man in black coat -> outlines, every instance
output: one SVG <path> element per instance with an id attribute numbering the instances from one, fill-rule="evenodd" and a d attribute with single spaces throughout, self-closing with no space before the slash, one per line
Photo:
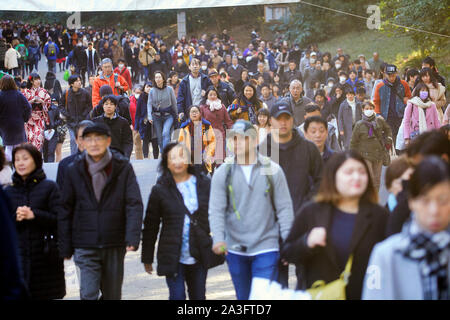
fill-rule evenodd
<path id="1" fill-rule="evenodd" d="M 159 71 L 163 72 L 167 79 L 169 71 L 168 67 L 166 63 L 166 62 L 161 60 L 161 56 L 159 52 L 157 52 L 154 59 L 149 65 L 149 79 L 153 79 L 154 73 L 158 71 Z"/>
<path id="2" fill-rule="evenodd" d="M 103 99 L 103 105 L 104 113 L 100 116 L 93 119 L 93 122 L 96 123 L 100 122 L 105 124 L 109 127 L 111 134 L 111 148 L 116 150 L 120 152 L 124 155 L 129 159 L 131 155 L 133 149 L 133 145 L 132 132 L 127 120 L 119 115 L 116 111 L 118 103 L 116 96 L 112 95 L 108 95 Z"/>
<path id="3" fill-rule="evenodd" d="M 71 154 L 75 154 L 77 151 L 75 127 L 78 123 L 88 118 L 89 113 L 92 109 L 92 101 L 91 96 L 88 91 L 81 87 L 81 78 L 76 75 L 71 75 L 68 80 L 70 88 L 62 95 L 59 105 L 60 112 L 65 119 L 70 133 L 70 142 Z"/>
<path id="4" fill-rule="evenodd" d="M 124 260 L 126 251 L 137 251 L 140 241 L 143 211 L 143 206 L 139 188 L 133 168 L 127 159 L 119 153 L 109 148 L 111 144 L 111 134 L 109 128 L 103 124 L 97 124 L 90 127 L 85 128 L 83 132 L 83 139 L 86 152 L 76 157 L 72 164 L 68 167 L 62 194 L 64 206 L 58 217 L 59 247 L 61 256 L 69 260 L 74 255 L 74 262 L 80 269 L 81 276 L 80 289 L 80 299 L 85 300 L 98 300 L 100 289 L 104 300 L 121 300 L 121 290 L 124 273 Z"/>
<path id="5" fill-rule="evenodd" d="M 86 75 L 88 62 L 87 60 L 86 49 L 83 45 L 81 40 L 80 39 L 77 45 L 73 50 L 73 60 L 76 68 L 76 72 L 80 77 L 81 75 L 82 83 L 83 88 L 85 85 Z"/>
<path id="6" fill-rule="evenodd" d="M 297 216 L 303 204 L 312 199 L 318 190 L 321 179 L 323 164 L 322 158 L 318 149 L 313 143 L 301 137 L 294 125 L 294 119 L 292 110 L 287 101 L 282 100 L 272 106 L 270 110 L 272 129 L 279 129 L 279 137 L 268 135 L 266 140 L 262 142 L 258 151 L 264 155 L 269 155 L 273 161 L 278 162 L 285 174 L 293 204 L 295 217 Z M 280 283 L 287 287 L 288 285 L 288 268 L 280 266 Z M 279 154 L 272 154 L 271 150 L 278 150 Z M 299 277 L 299 271 L 296 276 Z"/>
<path id="7" fill-rule="evenodd" d="M 209 72 L 209 78 L 211 82 L 214 87 L 219 93 L 219 98 L 224 106 L 227 107 L 231 105 L 235 99 L 236 95 L 233 89 L 226 83 L 220 80 L 220 77 L 218 73 L 215 69 L 214 69 Z"/>
<path id="8" fill-rule="evenodd" d="M 283 74 L 282 81 L 286 87 L 290 85 L 290 83 L 294 80 L 298 80 L 303 83 L 303 80 L 301 72 L 297 69 L 297 65 L 295 61 L 291 60 L 289 63 L 289 70 Z"/>

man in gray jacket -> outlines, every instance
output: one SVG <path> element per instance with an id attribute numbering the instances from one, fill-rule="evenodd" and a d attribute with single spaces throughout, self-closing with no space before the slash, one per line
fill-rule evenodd
<path id="1" fill-rule="evenodd" d="M 305 119 L 304 117 L 306 113 L 305 108 L 308 104 L 312 103 L 312 100 L 305 96 L 304 95 L 303 87 L 302 83 L 298 80 L 293 80 L 290 84 L 289 89 L 289 93 L 283 100 L 288 102 L 290 107 L 293 112 L 294 118 L 294 125 L 297 127 L 303 123 Z"/>
<path id="2" fill-rule="evenodd" d="M 213 176 L 211 184 L 211 195 L 209 203 L 209 219 L 214 242 L 213 251 L 217 254 L 225 254 L 228 265 L 238 300 L 248 300 L 253 277 L 276 279 L 278 271 L 277 265 L 279 258 L 279 239 L 285 240 L 293 222 L 293 207 L 286 178 L 279 165 L 269 159 L 257 154 L 257 132 L 250 122 L 239 119 L 233 126 L 227 138 L 235 157 L 226 159 L 224 165 L 220 166 Z"/>

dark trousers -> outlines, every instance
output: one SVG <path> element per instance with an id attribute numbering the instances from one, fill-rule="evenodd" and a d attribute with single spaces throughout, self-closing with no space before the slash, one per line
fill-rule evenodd
<path id="1" fill-rule="evenodd" d="M 169 290 L 169 300 L 186 300 L 186 293 L 185 284 L 187 284 L 187 288 L 189 296 L 189 300 L 205 300 L 207 271 L 201 264 L 197 262 L 197 263 L 192 265 L 188 265 L 180 263 L 178 265 L 178 273 L 173 277 L 166 277 L 166 282 L 168 286 Z"/>
<path id="2" fill-rule="evenodd" d="M 56 148 L 58 141 L 58 135 L 56 131 L 53 136 L 51 140 L 44 139 L 43 150 L 43 154 L 44 162 L 47 163 L 51 162 L 55 162 L 55 154 Z"/>
<path id="3" fill-rule="evenodd" d="M 152 137 L 152 125 L 147 124 L 146 128 L 145 129 L 145 133 L 143 141 L 143 147 L 142 147 L 144 159 L 149 157 L 149 146 L 150 142 L 152 144 L 153 154 L 154 159 L 158 159 L 159 155 L 159 148 L 158 141 L 156 137 Z"/>
<path id="4" fill-rule="evenodd" d="M 76 265 L 80 270 L 80 296 L 81 300 L 98 300 L 101 290 L 102 300 L 120 300 L 124 273 L 124 260 L 126 251 L 126 247 L 114 247 L 112 248 L 93 249 L 76 248 L 74 254 L 74 261 Z"/>

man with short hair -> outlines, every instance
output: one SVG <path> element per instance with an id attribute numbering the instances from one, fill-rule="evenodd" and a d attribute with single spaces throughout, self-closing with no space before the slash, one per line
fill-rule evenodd
<path id="1" fill-rule="evenodd" d="M 292 81 L 297 80 L 303 83 L 303 78 L 302 74 L 297 68 L 295 61 L 291 60 L 288 65 L 289 70 L 286 72 L 282 74 L 282 81 L 285 86 L 291 85 Z"/>
<path id="2" fill-rule="evenodd" d="M 47 42 L 44 47 L 44 55 L 46 56 L 48 65 L 48 70 L 54 72 L 56 75 L 56 60 L 59 53 L 59 48 L 57 44 L 53 42 L 51 37 L 49 37 Z"/>
<path id="3" fill-rule="evenodd" d="M 179 122 L 185 121 L 185 114 L 188 108 L 193 105 L 200 105 L 207 88 L 211 85 L 211 81 L 209 80 L 208 76 L 200 73 L 200 64 L 199 60 L 195 58 L 191 60 L 190 67 L 190 73 L 181 80 L 177 98 L 177 103 L 179 118 Z"/>
<path id="4" fill-rule="evenodd" d="M 211 183 L 211 195 L 209 205 L 209 218 L 213 240 L 213 251 L 217 254 L 226 254 L 227 262 L 238 300 L 248 300 L 253 277 L 271 279 L 277 276 L 277 268 L 280 247 L 279 239 L 285 240 L 291 228 L 293 220 L 293 209 L 286 178 L 279 165 L 269 159 L 258 154 L 257 149 L 257 133 L 255 128 L 249 121 L 238 120 L 233 126 L 227 138 L 230 147 L 234 153 L 234 157 L 227 159 L 214 173 Z"/>
<path id="5" fill-rule="evenodd" d="M 337 121 L 340 138 L 343 144 L 344 150 L 348 150 L 350 147 L 350 142 L 354 126 L 358 121 L 362 119 L 362 107 L 361 103 L 357 102 L 355 98 L 355 93 L 351 87 L 345 87 L 346 100 L 345 100 L 340 104 Z"/>
<path id="6" fill-rule="evenodd" d="M 273 96 L 272 91 L 269 85 L 265 83 L 261 86 L 261 94 L 260 98 L 262 102 L 266 104 L 267 108 L 270 109 L 277 101 L 277 99 Z"/>
<path id="7" fill-rule="evenodd" d="M 145 81 L 149 80 L 149 69 L 148 71 L 149 66 L 153 61 L 155 57 L 156 53 L 156 50 L 152 46 L 150 41 L 146 41 L 143 49 L 140 50 L 139 55 L 139 60 L 143 68 L 145 77 Z M 152 79 L 151 75 L 150 79 Z"/>
<path id="8" fill-rule="evenodd" d="M 96 107 L 101 99 L 100 92 L 100 88 L 104 85 L 109 85 L 113 91 L 113 95 L 119 95 L 123 92 L 125 92 L 129 89 L 128 84 L 125 79 L 121 76 L 117 74 L 113 74 L 113 67 L 112 60 L 108 58 L 102 60 L 101 66 L 102 70 L 102 74 L 96 78 L 93 85 L 92 94 L 92 105 Z"/>
<path id="9" fill-rule="evenodd" d="M 124 273 L 124 259 L 127 251 L 137 251 L 140 241 L 143 213 L 143 205 L 139 188 L 133 168 L 127 159 L 119 153 L 109 148 L 111 144 L 111 134 L 108 127 L 104 124 L 96 124 L 84 129 L 82 137 L 86 151 L 76 157 L 73 162 L 67 169 L 62 193 L 64 206 L 58 217 L 58 241 L 60 256 L 67 260 L 74 256 L 74 261 L 80 271 L 80 299 L 85 300 L 98 300 L 100 291 L 103 300 L 120 300 Z"/>
<path id="10" fill-rule="evenodd" d="M 271 132 L 259 147 L 260 153 L 269 155 L 273 161 L 278 162 L 283 170 L 286 177 L 290 195 L 293 203 L 295 217 L 299 214 L 301 206 L 306 202 L 312 199 L 319 187 L 322 171 L 322 160 L 319 151 L 313 143 L 304 139 L 294 126 L 294 118 L 292 110 L 286 100 L 283 100 L 273 105 L 270 111 Z M 283 285 L 288 286 L 287 268 L 284 268 L 280 280 Z M 272 150 L 279 150 L 278 159 L 272 154 Z"/>
<path id="11" fill-rule="evenodd" d="M 241 79 L 241 75 L 244 69 L 244 67 L 243 66 L 239 64 L 238 58 L 235 54 L 235 56 L 233 56 L 231 60 L 232 62 L 231 66 L 228 67 L 227 72 L 230 77 L 230 82 L 235 86 L 237 81 Z"/>
<path id="12" fill-rule="evenodd" d="M 383 60 L 379 58 L 379 54 L 376 51 L 375 53 L 374 51 L 373 56 L 368 62 L 371 70 L 374 70 L 375 74 L 375 78 L 378 78 L 380 73 L 380 68 L 384 63 L 384 61 Z"/>
<path id="13" fill-rule="evenodd" d="M 122 47 L 118 45 L 118 41 L 117 39 L 113 39 L 111 47 L 112 55 L 113 66 L 117 66 L 119 63 L 119 59 L 124 59 L 124 52 Z"/>
<path id="14" fill-rule="evenodd" d="M 88 47 L 85 51 L 86 54 L 87 68 L 88 77 L 94 76 L 95 78 L 97 68 L 100 60 L 95 48 L 93 48 L 93 43 L 89 41 L 88 46 Z"/>
<path id="15" fill-rule="evenodd" d="M 289 93 L 283 100 L 288 103 L 293 113 L 294 121 L 295 126 L 297 127 L 304 122 L 305 109 L 306 105 L 312 103 L 312 100 L 305 96 L 304 95 L 302 83 L 296 79 L 290 83 L 289 89 Z"/>
<path id="16" fill-rule="evenodd" d="M 329 160 L 334 152 L 333 150 L 329 148 L 326 142 L 329 137 L 328 130 L 328 125 L 326 121 L 320 116 L 313 116 L 307 118 L 304 123 L 304 130 L 305 138 L 314 143 L 318 148 L 322 158 L 324 164 Z"/>
<path id="17" fill-rule="evenodd" d="M 68 78 L 69 87 L 62 95 L 59 104 L 60 113 L 65 117 L 66 124 L 69 130 L 70 138 L 70 144 L 71 156 L 77 152 L 76 134 L 75 129 L 80 122 L 87 119 L 90 111 L 92 110 L 92 100 L 88 91 L 82 87 L 81 78 L 77 75 L 73 75 Z"/>

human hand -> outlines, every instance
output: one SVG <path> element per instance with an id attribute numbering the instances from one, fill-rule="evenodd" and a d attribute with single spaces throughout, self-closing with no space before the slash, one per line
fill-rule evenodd
<path id="1" fill-rule="evenodd" d="M 317 227 L 312 229 L 308 236 L 307 240 L 307 244 L 309 248 L 313 248 L 317 246 L 322 246 L 322 247 L 326 245 L 326 229 L 322 227 Z"/>
<path id="2" fill-rule="evenodd" d="M 132 246 L 127 246 L 126 248 L 127 252 L 130 251 L 136 251 L 136 247 Z"/>
<path id="3" fill-rule="evenodd" d="M 17 216 L 17 221 L 27 220 L 31 220 L 35 218 L 35 216 L 33 212 L 30 207 L 25 206 L 21 206 L 23 207 L 18 207 L 16 212 Z"/>
<path id="4" fill-rule="evenodd" d="M 221 255 L 223 254 L 227 255 L 228 251 L 227 250 L 227 246 L 225 242 L 219 242 L 215 244 L 214 243 L 212 250 L 216 255 Z"/>
<path id="5" fill-rule="evenodd" d="M 149 274 L 152 274 L 153 270 L 152 264 L 144 264 L 145 271 Z"/>
<path id="6" fill-rule="evenodd" d="M 239 114 L 242 113 L 242 110 L 240 106 L 237 110 L 238 115 Z"/>

